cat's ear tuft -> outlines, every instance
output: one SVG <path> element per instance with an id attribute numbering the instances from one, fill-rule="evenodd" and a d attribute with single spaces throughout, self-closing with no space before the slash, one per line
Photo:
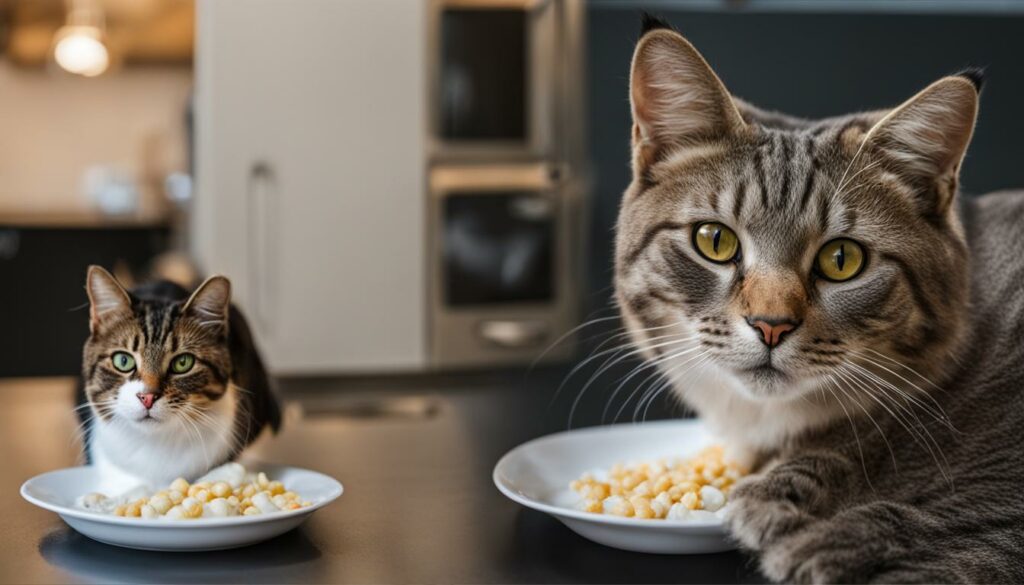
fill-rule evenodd
<path id="1" fill-rule="evenodd" d="M 227 323 L 230 308 L 231 296 L 231 288 L 230 281 L 224 276 L 215 275 L 208 278 L 194 291 L 182 309 L 183 314 L 189 314 L 204 323 L 209 322 L 216 322 Z"/>
<path id="2" fill-rule="evenodd" d="M 703 141 L 719 139 L 745 128 L 745 124 L 728 91 L 698 51 L 678 33 L 668 28 L 654 28 L 643 35 L 636 46 L 632 63 L 630 81 L 630 96 L 634 125 L 633 134 L 634 160 L 635 170 L 641 172 L 646 165 L 653 164 L 674 147 Z"/>
<path id="3" fill-rule="evenodd" d="M 90 331 L 95 332 L 105 323 L 131 313 L 132 309 L 132 301 L 130 296 L 111 274 L 101 267 L 96 265 L 88 267 L 86 289 L 90 304 Z"/>
<path id="4" fill-rule="evenodd" d="M 956 75 L 938 80 L 881 119 L 868 133 L 866 139 L 878 148 L 891 165 L 915 190 L 922 212 L 941 215 L 951 208 L 951 203 L 956 193 L 960 166 L 972 136 L 978 110 L 980 84 L 968 76 Z"/>
<path id="5" fill-rule="evenodd" d="M 963 77 L 971 81 L 975 87 L 976 91 L 980 93 L 983 87 L 986 77 L 986 70 L 982 67 L 968 67 L 955 74 L 957 76 Z"/>
<path id="6" fill-rule="evenodd" d="M 641 17 L 641 36 L 642 36 L 654 30 L 662 29 L 675 30 L 666 21 L 646 11 L 643 11 Z"/>

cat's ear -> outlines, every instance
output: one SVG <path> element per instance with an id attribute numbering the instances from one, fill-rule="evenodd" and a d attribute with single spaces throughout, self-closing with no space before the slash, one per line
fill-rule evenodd
<path id="1" fill-rule="evenodd" d="M 211 322 L 227 323 L 230 308 L 231 294 L 231 288 L 230 281 L 224 276 L 215 275 L 208 278 L 195 290 L 182 309 L 183 314 L 189 314 L 204 323 Z"/>
<path id="2" fill-rule="evenodd" d="M 956 192 L 960 166 L 972 136 L 978 110 L 981 75 L 975 71 L 947 77 L 935 82 L 885 116 L 870 129 L 866 137 L 891 163 L 891 167 L 913 188 L 922 212 L 942 214 L 949 210 Z"/>
<path id="3" fill-rule="evenodd" d="M 633 119 L 633 142 L 636 165 L 642 168 L 657 161 L 675 146 L 721 138 L 731 133 L 738 132 L 746 127 L 742 117 L 726 88 L 697 50 L 679 34 L 660 21 L 645 19 L 644 30 L 634 52 L 630 80 L 630 96 Z"/>
<path id="4" fill-rule="evenodd" d="M 101 267 L 96 265 L 92 265 L 88 268 L 87 275 L 86 289 L 90 304 L 90 331 L 95 332 L 105 323 L 112 319 L 130 315 L 132 311 L 132 302 L 130 296 L 111 274 Z"/>

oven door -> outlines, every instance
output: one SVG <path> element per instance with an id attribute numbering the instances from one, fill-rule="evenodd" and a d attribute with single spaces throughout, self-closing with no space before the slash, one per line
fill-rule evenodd
<path id="1" fill-rule="evenodd" d="M 483 365 L 530 361 L 553 341 L 554 334 L 565 332 L 575 316 L 574 302 L 576 285 L 569 276 L 572 230 L 568 229 L 570 215 L 563 183 L 552 180 L 550 170 L 545 164 L 490 164 L 435 167 L 431 173 L 431 262 L 432 290 L 431 353 L 434 364 L 448 366 Z"/>
<path id="2" fill-rule="evenodd" d="M 556 149 L 553 143 L 558 69 L 557 47 L 560 0 L 434 0 L 430 14 L 430 129 L 432 158 L 442 160 L 504 157 L 543 158 L 551 156 Z"/>

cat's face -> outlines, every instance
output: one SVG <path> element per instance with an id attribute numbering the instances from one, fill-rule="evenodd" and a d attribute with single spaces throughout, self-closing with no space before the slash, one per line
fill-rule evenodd
<path id="1" fill-rule="evenodd" d="M 966 248 L 954 204 L 958 168 L 973 129 L 978 91 L 971 78 L 956 76 L 940 80 L 896 110 L 857 115 L 812 123 L 763 113 L 731 97 L 700 55 L 676 32 L 659 28 L 643 35 L 634 57 L 631 86 L 634 121 L 634 179 L 622 203 L 617 234 L 616 283 L 618 301 L 634 338 L 663 369 L 685 385 L 687 372 L 705 369 L 730 378 L 747 398 L 769 400 L 836 388 L 846 391 L 883 366 L 909 377 L 907 366 L 927 375 L 939 372 L 961 337 L 966 311 L 967 277 Z"/>
<path id="2" fill-rule="evenodd" d="M 184 302 L 137 298 L 125 291 L 109 273 L 98 267 L 91 267 L 86 281 L 90 300 L 90 336 L 85 345 L 83 365 L 86 395 L 95 414 L 100 421 L 148 434 L 174 434 L 195 432 L 214 423 L 209 411 L 224 398 L 228 391 L 231 363 L 227 340 L 227 320 L 230 298 L 230 284 L 224 277 L 214 277 L 206 281 Z"/>

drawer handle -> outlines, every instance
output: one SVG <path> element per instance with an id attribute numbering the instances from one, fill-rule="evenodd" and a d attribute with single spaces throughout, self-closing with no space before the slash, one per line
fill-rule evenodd
<path id="1" fill-rule="evenodd" d="M 540 344 L 547 338 L 549 329 L 546 322 L 534 320 L 523 321 L 503 320 L 490 320 L 480 323 L 479 334 L 483 339 L 495 345 L 509 349 L 534 347 Z"/>

